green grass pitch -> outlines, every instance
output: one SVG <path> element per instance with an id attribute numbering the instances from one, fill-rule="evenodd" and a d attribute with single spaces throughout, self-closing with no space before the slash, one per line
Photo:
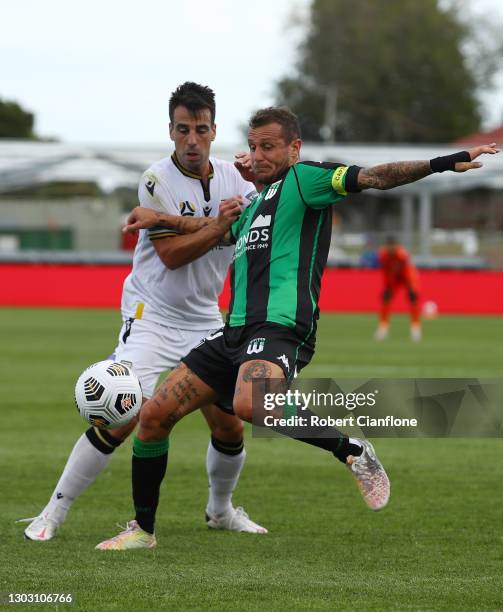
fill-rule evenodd
<path id="1" fill-rule="evenodd" d="M 75 593 L 74 609 L 93 610 L 502 610 L 503 522 L 503 445 L 500 440 L 376 440 L 376 447 L 392 481 L 392 499 L 387 509 L 375 515 L 366 509 L 347 470 L 328 454 L 290 440 L 253 439 L 247 429 L 248 458 L 234 500 L 270 530 L 267 537 L 207 530 L 203 520 L 207 489 L 204 462 L 208 433 L 200 415 L 193 414 L 178 425 L 173 435 L 167 476 L 163 486 L 157 527 L 158 547 L 151 551 L 109 553 L 93 550 L 96 543 L 118 532 L 117 524 L 132 518 L 130 491 L 130 441 L 118 450 L 110 466 L 74 506 L 56 539 L 47 543 L 24 542 L 20 525 L 14 519 L 36 515 L 48 498 L 74 442 L 85 428 L 73 405 L 73 385 L 80 372 L 92 362 L 106 357 L 114 347 L 119 327 L 119 314 L 112 311 L 1 309 L 0 314 L 0 363 L 1 411 L 0 446 L 1 536 L 0 591 Z M 501 377 L 503 370 L 503 329 L 499 318 L 444 317 L 425 324 L 425 340 L 419 344 L 409 342 L 405 317 L 394 317 L 390 341 L 378 345 L 371 340 L 376 318 L 368 315 L 322 315 L 317 354 L 305 374 L 312 377 Z"/>

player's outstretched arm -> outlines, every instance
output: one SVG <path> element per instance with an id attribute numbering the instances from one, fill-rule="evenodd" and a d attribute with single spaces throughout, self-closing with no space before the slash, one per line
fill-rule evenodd
<path id="1" fill-rule="evenodd" d="M 499 152 L 494 142 L 490 144 L 472 148 L 468 150 L 450 155 L 435 158 L 430 160 L 395 162 L 377 165 L 369 168 L 362 168 L 359 172 L 357 181 L 359 190 L 373 188 L 383 190 L 414 182 L 434 173 L 449 170 L 456 172 L 461 172 L 482 167 L 482 163 L 473 161 L 482 154 L 494 154 Z"/>

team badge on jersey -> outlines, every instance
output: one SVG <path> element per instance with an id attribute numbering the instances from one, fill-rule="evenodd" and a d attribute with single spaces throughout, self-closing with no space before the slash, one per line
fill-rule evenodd
<path id="1" fill-rule="evenodd" d="M 268 200 L 274 197 L 274 196 L 278 190 L 281 183 L 283 179 L 277 181 L 270 186 L 265 196 L 264 195 L 264 200 Z"/>
<path id="2" fill-rule="evenodd" d="M 184 201 L 179 203 L 179 209 L 182 216 L 194 216 L 196 211 L 196 205 L 188 201 Z"/>
<path id="3" fill-rule="evenodd" d="M 211 214 L 212 208 L 211 206 L 204 206 L 203 209 L 204 216 L 207 217 Z"/>
<path id="4" fill-rule="evenodd" d="M 253 354 L 262 352 L 264 349 L 265 342 L 266 338 L 256 338 L 252 340 L 251 340 L 248 346 L 247 350 L 247 354 Z"/>

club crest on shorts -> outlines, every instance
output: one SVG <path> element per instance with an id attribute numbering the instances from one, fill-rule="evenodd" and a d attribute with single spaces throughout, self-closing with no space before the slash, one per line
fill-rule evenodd
<path id="1" fill-rule="evenodd" d="M 247 350 L 247 354 L 253 354 L 262 352 L 264 349 L 265 342 L 266 338 L 256 338 L 252 340 L 251 340 L 248 346 Z"/>

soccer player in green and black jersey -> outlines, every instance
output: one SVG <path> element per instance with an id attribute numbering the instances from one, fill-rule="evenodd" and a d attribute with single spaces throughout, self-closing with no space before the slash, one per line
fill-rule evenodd
<path id="1" fill-rule="evenodd" d="M 201 405 L 232 399 L 235 413 L 244 420 L 252 421 L 252 387 L 264 379 L 288 381 L 311 360 L 314 351 L 319 292 L 330 241 L 330 207 L 348 193 L 370 188 L 386 189 L 418 180 L 434 172 L 449 170 L 460 172 L 481 166 L 474 159 L 483 153 L 497 153 L 494 144 L 431 160 L 389 163 L 368 168 L 298 161 L 301 142 L 297 118 L 287 108 L 271 108 L 256 112 L 249 123 L 249 144 L 254 180 L 264 186 L 260 194 L 240 217 L 239 197 L 233 202 L 227 201 L 218 221 L 190 220 L 136 208 L 129 220 L 131 230 L 165 224 L 182 232 L 203 231 L 236 244 L 231 271 L 231 305 L 226 325 L 206 339 L 186 356 L 141 410 L 139 431 L 133 445 L 133 494 L 136 516 L 119 535 L 98 545 L 100 549 L 129 549 L 155 546 L 153 527 L 163 473 L 155 468 L 159 455 L 167 452 L 165 440 L 178 420 Z M 304 442 L 328 450 L 349 467 L 368 506 L 375 511 L 388 503 L 390 488 L 388 477 L 369 442 L 350 438 L 334 430 L 331 436 L 300 438 Z"/>

